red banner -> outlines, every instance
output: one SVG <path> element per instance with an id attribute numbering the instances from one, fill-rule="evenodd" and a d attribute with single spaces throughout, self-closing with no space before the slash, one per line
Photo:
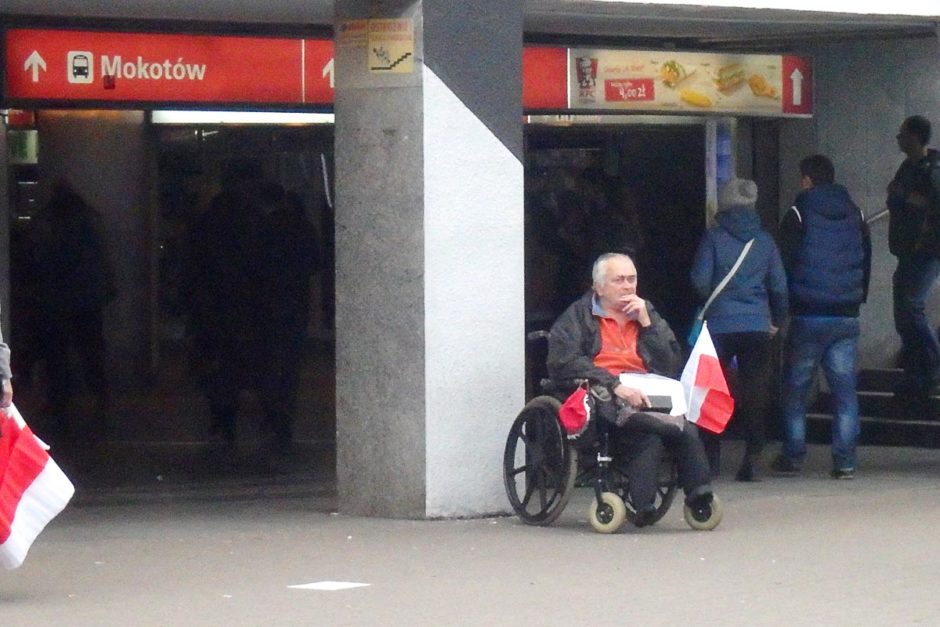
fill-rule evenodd
<path id="1" fill-rule="evenodd" d="M 333 101 L 332 41 L 243 37 L 19 29 L 6 32 L 6 97 L 12 99 L 153 102 L 189 102 L 327 105 Z"/>
<path id="2" fill-rule="evenodd" d="M 5 62 L 6 98 L 16 103 L 48 101 L 239 104 L 249 105 L 329 107 L 334 101 L 334 46 L 331 40 L 30 29 L 12 29 L 6 32 Z M 772 115 L 811 115 L 813 110 L 813 77 L 811 60 L 802 57 L 609 50 L 589 50 L 530 46 L 523 49 L 522 70 L 523 107 L 527 112 L 602 109 L 642 111 L 684 111 Z"/>

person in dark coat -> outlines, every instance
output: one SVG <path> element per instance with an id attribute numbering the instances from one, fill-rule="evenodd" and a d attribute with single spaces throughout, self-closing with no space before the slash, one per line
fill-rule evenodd
<path id="1" fill-rule="evenodd" d="M 651 403 L 642 391 L 621 383 L 619 374 L 625 372 L 650 373 L 676 377 L 681 366 L 681 350 L 669 325 L 646 300 L 637 295 L 637 270 L 631 258 L 619 253 L 605 253 L 596 260 L 592 269 L 593 289 L 569 306 L 551 328 L 547 364 L 550 377 L 561 386 L 575 379 L 586 379 L 608 399 L 599 409 L 599 415 L 618 424 L 629 462 L 630 496 L 637 513 L 635 523 L 638 527 L 650 524 L 656 513 L 654 503 L 658 472 L 665 446 L 673 451 L 678 461 L 679 481 L 685 492 L 687 505 L 694 509 L 709 508 L 713 498 L 708 469 L 708 462 L 696 427 L 683 418 L 641 411 Z"/>
<path id="2" fill-rule="evenodd" d="M 754 242 L 737 272 L 705 313 L 708 328 L 729 381 L 734 361 L 737 365 L 737 384 L 733 390 L 737 407 L 734 419 L 743 423 L 746 446 L 745 456 L 735 478 L 740 481 L 755 480 L 756 462 L 764 444 L 765 416 L 768 410 L 768 389 L 772 335 L 786 321 L 788 302 L 786 277 L 778 249 L 772 237 L 764 230 L 754 209 L 758 192 L 756 184 L 750 180 L 732 179 L 721 187 L 719 195 L 719 211 L 716 216 L 717 225 L 707 230 L 702 239 L 693 262 L 691 279 L 702 301 L 706 301 L 716 287 L 730 271 L 747 243 Z M 718 473 L 720 444 L 718 437 L 708 433 L 704 439 L 714 475 Z"/>
<path id="3" fill-rule="evenodd" d="M 213 198 L 208 209 L 196 219 L 190 232 L 184 282 L 185 301 L 188 305 L 188 333 L 191 345 L 193 364 L 199 384 L 209 400 L 211 435 L 220 437 L 225 445 L 234 446 L 236 439 L 236 421 L 240 392 L 257 386 L 262 327 L 265 317 L 259 305 L 258 287 L 260 283 L 262 214 L 259 197 L 260 189 L 259 170 L 251 164 L 240 160 L 226 165 L 220 193 Z"/>
<path id="4" fill-rule="evenodd" d="M 261 384 L 260 395 L 268 426 L 274 432 L 276 449 L 284 453 L 292 445 L 296 400 L 309 319 L 311 279 L 319 267 L 318 237 L 315 228 L 306 217 L 302 199 L 296 194 L 286 192 L 280 185 L 270 184 L 263 187 L 261 206 L 265 214 L 261 234 L 260 277 L 258 306 L 265 313 L 261 331 L 259 375 Z"/>
<path id="5" fill-rule="evenodd" d="M 927 398 L 936 392 L 940 377 L 940 343 L 926 316 L 926 299 L 940 273 L 940 152 L 928 147 L 931 136 L 931 122 L 920 116 L 912 116 L 903 121 L 897 136 L 898 145 L 906 157 L 888 188 L 887 206 L 889 211 L 889 250 L 899 260 L 893 279 L 894 320 L 897 332 L 901 339 L 901 364 L 906 375 L 896 395 L 899 407 L 906 408 L 905 414 L 916 416 L 926 411 Z"/>
<path id="6" fill-rule="evenodd" d="M 100 437 L 108 431 L 109 390 L 105 369 L 106 346 L 103 331 L 103 309 L 116 295 L 114 275 L 101 217 L 65 179 L 55 182 L 50 200 L 36 217 L 32 227 L 32 249 L 36 294 L 36 335 L 37 351 L 45 363 L 48 385 L 45 414 L 54 421 L 60 430 L 67 432 L 71 426 L 67 415 L 79 381 L 83 379 L 94 398 L 94 412 Z M 72 353 L 79 357 L 80 373 L 73 371 Z"/>
<path id="7" fill-rule="evenodd" d="M 807 397 L 817 368 L 821 364 L 834 398 L 835 414 L 832 426 L 832 477 L 843 479 L 852 478 L 855 468 L 855 450 L 859 432 L 859 411 L 856 387 L 860 307 L 867 299 L 871 265 L 871 240 L 863 214 L 844 187 L 834 182 L 835 173 L 833 163 L 823 155 L 814 155 L 801 160 L 800 167 L 802 192 L 796 197 L 794 206 L 784 215 L 779 233 L 782 257 L 788 276 L 791 318 L 787 336 L 782 410 L 785 436 L 783 451 L 773 462 L 773 470 L 787 474 L 798 473 L 806 454 L 805 435 Z"/>

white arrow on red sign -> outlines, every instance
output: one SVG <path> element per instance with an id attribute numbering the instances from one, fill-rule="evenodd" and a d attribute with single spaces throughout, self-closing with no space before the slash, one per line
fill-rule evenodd
<path id="1" fill-rule="evenodd" d="M 802 105 L 802 85 L 804 76 L 798 67 L 791 73 L 790 78 L 792 82 L 792 102 L 793 106 L 798 107 Z"/>
<path id="2" fill-rule="evenodd" d="M 331 59 L 327 64 L 323 66 L 322 71 L 322 75 L 324 78 L 329 74 L 329 81 L 331 89 L 335 88 L 335 81 L 334 77 L 335 69 L 335 59 Z"/>
<path id="3" fill-rule="evenodd" d="M 32 71 L 32 82 L 37 83 L 39 80 L 39 73 L 40 69 L 46 71 L 47 68 L 46 63 L 37 50 L 34 50 L 25 61 L 24 66 L 24 71 Z"/>

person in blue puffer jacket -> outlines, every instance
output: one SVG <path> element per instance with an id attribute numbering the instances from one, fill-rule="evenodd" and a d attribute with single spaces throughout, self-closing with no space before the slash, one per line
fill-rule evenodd
<path id="1" fill-rule="evenodd" d="M 765 416 L 769 407 L 767 390 L 769 382 L 772 337 L 786 320 L 788 308 L 787 279 L 778 249 L 771 235 L 764 230 L 754 209 L 758 192 L 754 181 L 734 178 L 719 189 L 719 211 L 716 216 L 717 225 L 705 232 L 693 262 L 691 278 L 703 304 L 732 268 L 748 241 L 753 243 L 737 272 L 708 308 L 705 317 L 719 358 L 728 376 L 732 363 L 737 362 L 737 384 L 732 390 L 736 404 L 735 419 L 742 423 L 746 445 L 745 456 L 735 478 L 740 481 L 754 481 L 757 474 L 757 460 L 763 448 Z M 713 474 L 718 474 L 720 439 L 706 434 L 704 438 Z"/>
<path id="2" fill-rule="evenodd" d="M 800 162 L 800 184 L 803 190 L 796 198 L 794 205 L 783 217 L 778 235 L 782 257 L 789 279 L 791 319 L 786 341 L 783 396 L 781 405 L 784 428 L 784 449 L 771 466 L 775 472 L 787 475 L 798 474 L 806 455 L 806 408 L 810 389 L 817 367 L 822 366 L 834 400 L 834 418 L 832 424 L 832 478 L 849 479 L 854 476 L 856 444 L 859 436 L 859 410 L 856 392 L 860 307 L 867 299 L 871 270 L 871 237 L 863 215 L 844 186 L 835 183 L 835 168 L 825 155 L 811 155 Z"/>

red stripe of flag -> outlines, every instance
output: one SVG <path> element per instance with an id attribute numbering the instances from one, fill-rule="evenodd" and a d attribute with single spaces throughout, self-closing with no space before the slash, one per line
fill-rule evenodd
<path id="1" fill-rule="evenodd" d="M 2 422 L 2 437 L 0 437 L 0 544 L 6 542 L 10 535 L 13 519 L 23 494 L 40 474 L 49 459 L 49 455 L 40 445 L 27 425 L 21 429 L 13 420 L 4 414 L 0 414 Z"/>

